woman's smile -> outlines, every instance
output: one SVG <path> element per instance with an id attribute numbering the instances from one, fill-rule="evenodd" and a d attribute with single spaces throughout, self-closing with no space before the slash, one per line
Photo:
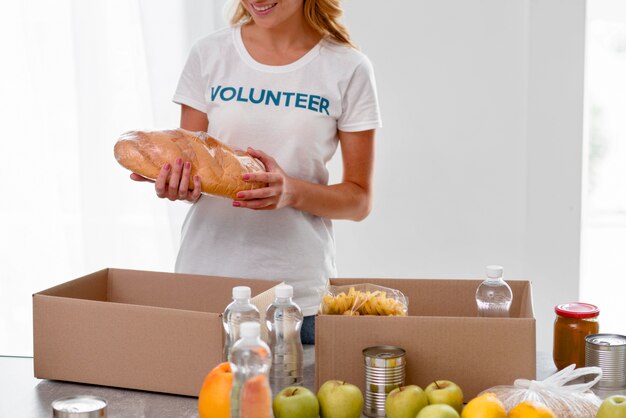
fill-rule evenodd
<path id="1" fill-rule="evenodd" d="M 251 3 L 250 2 L 251 9 L 256 13 L 254 14 L 260 15 L 260 16 L 269 14 L 278 3 L 259 4 Z"/>

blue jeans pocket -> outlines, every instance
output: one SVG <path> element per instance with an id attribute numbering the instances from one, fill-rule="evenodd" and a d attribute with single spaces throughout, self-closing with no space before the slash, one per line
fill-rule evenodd
<path id="1" fill-rule="evenodd" d="M 313 345 L 315 342 L 315 315 L 305 316 L 301 327 L 301 340 L 302 344 L 308 344 Z"/>

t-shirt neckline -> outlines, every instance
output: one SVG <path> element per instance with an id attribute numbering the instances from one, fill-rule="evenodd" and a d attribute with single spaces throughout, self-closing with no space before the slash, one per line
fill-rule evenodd
<path id="1" fill-rule="evenodd" d="M 320 48 L 323 41 L 323 38 L 312 48 L 304 55 L 297 60 L 287 65 L 268 65 L 260 63 L 251 56 L 245 46 L 242 39 L 241 30 L 242 25 L 238 25 L 234 27 L 233 34 L 233 40 L 236 48 L 240 56 L 246 64 L 255 69 L 261 71 L 273 73 L 284 73 L 296 70 L 306 65 L 319 55 Z"/>

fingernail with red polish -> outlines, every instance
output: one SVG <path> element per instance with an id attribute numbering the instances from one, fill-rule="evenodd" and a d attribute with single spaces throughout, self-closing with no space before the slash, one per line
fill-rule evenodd
<path id="1" fill-rule="evenodd" d="M 185 168 L 188 169 L 192 168 L 191 167 L 191 163 L 190 162 L 186 162 L 185 164 Z"/>
<path id="2" fill-rule="evenodd" d="M 236 201 L 235 201 L 231 204 L 236 207 L 240 207 L 241 205 L 241 203 Z"/>
<path id="3" fill-rule="evenodd" d="M 166 163 L 164 167 L 166 169 L 164 170 L 169 170 L 171 167 L 172 166 L 168 163 Z"/>
<path id="4" fill-rule="evenodd" d="M 250 179 L 250 175 L 248 174 L 243 174 L 242 176 L 243 180 L 248 180 Z"/>
<path id="5" fill-rule="evenodd" d="M 176 160 L 176 164 L 178 165 L 182 165 L 182 160 L 181 158 L 177 158 Z"/>
<path id="6" fill-rule="evenodd" d="M 241 193 L 237 193 L 236 196 L 238 198 L 244 198 L 244 193 L 240 192 Z"/>

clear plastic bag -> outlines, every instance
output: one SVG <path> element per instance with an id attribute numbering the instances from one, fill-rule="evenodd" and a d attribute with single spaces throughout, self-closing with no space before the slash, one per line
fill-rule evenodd
<path id="1" fill-rule="evenodd" d="M 595 418 L 601 400 L 589 389 L 602 378 L 602 370 L 598 367 L 588 367 L 576 369 L 573 364 L 541 381 L 522 379 L 516 379 L 513 386 L 496 386 L 484 391 L 494 393 L 504 405 L 508 412 L 521 402 L 528 401 L 542 404 L 551 409 L 558 418 Z M 582 377 L 597 374 L 593 380 L 585 383 L 567 384 Z"/>
<path id="2" fill-rule="evenodd" d="M 336 315 L 353 315 L 406 316 L 408 311 L 408 300 L 406 296 L 398 290 L 372 284 L 361 284 L 357 285 L 337 286 L 328 285 L 322 297 L 320 311 L 323 314 Z"/>

